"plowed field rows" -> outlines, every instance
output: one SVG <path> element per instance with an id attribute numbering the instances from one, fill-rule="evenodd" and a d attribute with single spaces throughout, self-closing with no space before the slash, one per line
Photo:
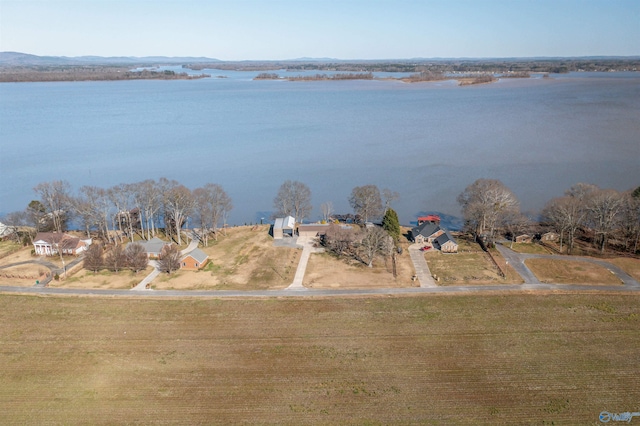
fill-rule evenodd
<path id="1" fill-rule="evenodd" d="M 281 424 L 409 424 L 413 423 L 460 424 L 596 424 L 600 412 L 640 411 L 640 350 L 640 295 L 575 295 L 443 296 L 309 300 L 162 300 L 0 296 L 0 414 L 1 424 L 159 424 L 238 423 Z"/>

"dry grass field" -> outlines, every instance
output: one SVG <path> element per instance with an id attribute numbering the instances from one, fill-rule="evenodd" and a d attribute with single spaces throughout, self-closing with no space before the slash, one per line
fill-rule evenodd
<path id="1" fill-rule="evenodd" d="M 312 254 L 309 260 L 304 281 L 305 287 L 312 288 L 380 288 L 413 287 L 419 286 L 418 281 L 411 281 L 415 271 L 407 250 L 401 254 L 396 256 L 396 271 L 397 275 L 394 279 L 392 262 L 391 258 L 383 259 L 378 257 L 374 263 L 374 267 L 370 268 L 360 262 L 353 260 L 340 259 L 329 253 Z"/>
<path id="2" fill-rule="evenodd" d="M 293 280 L 302 249 L 281 247 L 274 247 L 272 237 L 268 234 L 269 225 L 233 227 L 226 230 L 226 235 L 220 235 L 218 242 L 210 238 L 208 247 L 200 247 L 209 257 L 209 263 L 202 271 L 179 271 L 170 275 L 162 274 L 152 284 L 153 289 L 178 289 L 182 290 L 193 289 L 240 290 L 281 289 L 287 287 Z"/>
<path id="3" fill-rule="evenodd" d="M 67 279 L 59 281 L 51 281 L 49 287 L 82 288 L 111 289 L 130 289 L 144 279 L 144 277 L 153 271 L 153 267 L 149 266 L 143 271 L 141 271 L 137 274 L 129 270 L 124 270 L 117 273 L 105 270 L 100 271 L 95 274 L 91 271 L 79 268 L 77 272 L 69 276 Z"/>
<path id="4" fill-rule="evenodd" d="M 640 281 L 640 259 L 637 258 L 620 257 L 614 258 L 603 259 L 621 268 L 635 279 L 635 280 Z"/>
<path id="5" fill-rule="evenodd" d="M 525 263 L 541 282 L 564 284 L 580 284 L 603 285 L 621 285 L 623 284 L 618 277 L 602 266 L 584 262 L 560 259 L 554 259 L 535 258 L 531 259 L 527 259 Z"/>
<path id="6" fill-rule="evenodd" d="M 553 254 L 552 251 L 539 244 L 535 243 L 514 243 L 512 244 L 508 243 L 504 243 L 503 245 L 518 253 L 539 254 L 547 255 L 549 254 Z"/>
<path id="7" fill-rule="evenodd" d="M 0 295 L 0 403 L 2 424 L 515 424 L 597 424 L 600 411 L 638 411 L 640 366 L 640 296 L 593 294 L 491 295 L 261 300 L 166 300 Z"/>
<path id="8" fill-rule="evenodd" d="M 497 250 L 493 250 L 492 253 L 506 271 L 506 276 L 502 277 L 499 270 L 492 261 L 489 255 L 482 250 L 479 245 L 466 236 L 456 236 L 460 251 L 456 254 L 444 254 L 436 250 L 431 250 L 426 253 L 426 258 L 431 274 L 437 278 L 437 284 L 441 286 L 515 284 L 522 283 L 522 279 L 511 267 L 506 264 Z"/>

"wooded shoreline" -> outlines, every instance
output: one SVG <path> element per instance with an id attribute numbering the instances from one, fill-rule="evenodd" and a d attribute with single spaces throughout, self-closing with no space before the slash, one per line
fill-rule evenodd
<path id="1" fill-rule="evenodd" d="M 113 81 L 136 80 L 188 80 L 206 78 L 211 76 L 207 74 L 191 75 L 185 72 L 179 73 L 169 70 L 158 71 L 150 69 L 146 69 L 139 71 L 132 71 L 130 67 L 49 67 L 45 68 L 17 67 L 0 69 L 0 82 L 52 82 L 75 81 Z"/>

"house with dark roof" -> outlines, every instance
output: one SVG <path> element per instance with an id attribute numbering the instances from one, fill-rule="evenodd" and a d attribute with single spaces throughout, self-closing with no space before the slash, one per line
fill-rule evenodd
<path id="1" fill-rule="evenodd" d="M 444 253 L 458 253 L 458 245 L 453 237 L 449 233 L 448 231 L 445 231 L 437 237 L 434 241 L 433 246 L 437 249 Z"/>
<path id="2" fill-rule="evenodd" d="M 416 243 L 421 244 L 432 244 L 435 239 L 442 233 L 444 232 L 437 223 L 429 222 L 423 222 L 423 223 L 415 227 L 411 230 L 411 234 L 412 238 Z"/>
<path id="3" fill-rule="evenodd" d="M 205 266 L 209 259 L 207 254 L 199 248 L 195 248 L 195 249 L 183 256 L 180 261 L 180 268 L 186 270 L 199 270 Z"/>
<path id="4" fill-rule="evenodd" d="M 64 233 L 44 232 L 39 232 L 33 240 L 34 249 L 36 255 L 52 256 L 61 253 L 67 255 L 78 255 L 85 251 L 91 245 L 92 241 L 91 239 L 82 239 Z"/>
<path id="5" fill-rule="evenodd" d="M 411 236 L 414 242 L 421 245 L 430 246 L 440 250 L 445 253 L 457 253 L 458 249 L 458 246 L 455 240 L 449 232 L 439 226 L 439 224 L 431 221 L 424 221 L 423 223 L 415 227 L 411 231 Z"/>

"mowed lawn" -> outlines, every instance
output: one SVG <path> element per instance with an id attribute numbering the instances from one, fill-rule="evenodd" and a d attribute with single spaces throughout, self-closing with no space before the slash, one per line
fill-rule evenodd
<path id="1" fill-rule="evenodd" d="M 0 296 L 0 402 L 2 424 L 216 424 L 239 423 L 278 424 L 553 424 L 596 424 L 600 411 L 620 412 L 637 410 L 640 399 L 640 296 L 636 295 L 490 295 L 307 299 L 227 300 L 206 299 L 162 300 L 123 298 Z"/>

